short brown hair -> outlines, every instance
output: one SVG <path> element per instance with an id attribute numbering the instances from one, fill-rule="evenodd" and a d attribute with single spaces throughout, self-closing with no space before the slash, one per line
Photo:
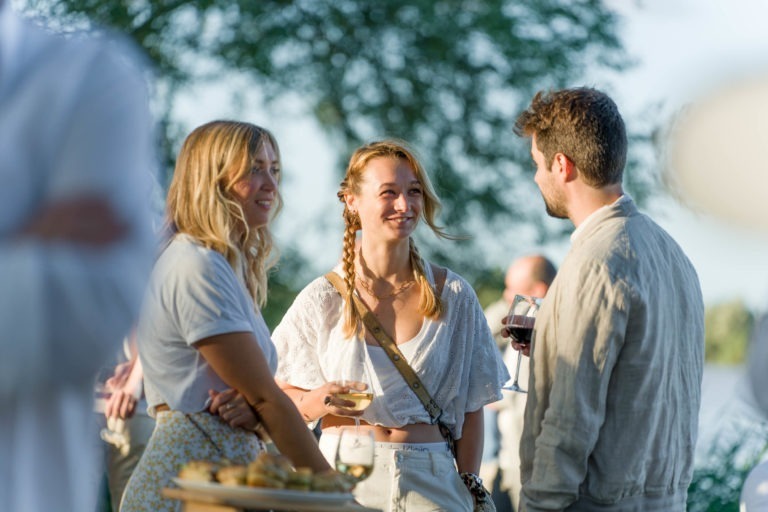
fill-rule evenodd
<path id="1" fill-rule="evenodd" d="M 587 184 L 596 188 L 621 182 L 627 154 L 627 137 L 623 120 L 614 101 L 604 93 L 595 89 L 583 87 L 549 92 L 538 91 L 527 109 L 518 116 L 513 130 L 520 136 L 535 136 L 537 147 L 544 155 L 547 165 L 551 167 L 555 154 L 562 153 L 573 162 Z"/>

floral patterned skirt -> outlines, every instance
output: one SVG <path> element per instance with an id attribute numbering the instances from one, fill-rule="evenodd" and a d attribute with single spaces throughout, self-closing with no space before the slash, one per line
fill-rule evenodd
<path id="1" fill-rule="evenodd" d="M 181 502 L 163 497 L 160 490 L 172 484 L 171 478 L 175 477 L 182 465 L 192 460 L 204 460 L 217 461 L 225 458 L 235 463 L 246 464 L 254 459 L 258 453 L 264 449 L 264 445 L 253 432 L 232 428 L 219 417 L 205 412 L 187 414 L 177 411 L 165 411 L 157 413 L 155 428 L 139 463 L 131 476 L 124 493 L 120 508 L 121 512 L 160 511 L 175 511 L 180 507 Z"/>

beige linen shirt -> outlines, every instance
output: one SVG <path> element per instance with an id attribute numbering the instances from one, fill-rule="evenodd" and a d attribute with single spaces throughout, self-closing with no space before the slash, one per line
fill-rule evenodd
<path id="1" fill-rule="evenodd" d="M 594 214 L 575 234 L 572 245 L 538 315 L 532 349 L 528 400 L 520 452 L 523 488 L 520 511 L 576 510 L 581 511 L 685 511 L 687 488 L 691 480 L 698 423 L 703 362 L 703 302 L 696 271 L 675 241 L 648 217 L 639 213 L 631 199 L 625 196 Z"/>

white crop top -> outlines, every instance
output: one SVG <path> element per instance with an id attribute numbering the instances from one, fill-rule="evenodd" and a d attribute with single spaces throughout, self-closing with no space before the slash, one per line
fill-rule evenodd
<path id="1" fill-rule="evenodd" d="M 358 338 L 349 339 L 341 335 L 343 298 L 324 276 L 316 279 L 301 291 L 271 336 L 278 351 L 279 364 L 276 377 L 294 386 L 305 389 L 313 389 L 328 381 L 336 379 L 349 352 L 365 347 L 365 359 L 372 382 L 374 400 L 361 418 L 369 423 L 396 428 L 415 423 L 430 423 L 431 419 L 419 400 L 380 347 L 368 346 Z M 443 410 L 442 420 L 451 427 L 456 438 L 461 438 L 464 415 L 501 398 L 500 387 L 509 378 L 474 291 L 464 279 L 449 270 L 442 295 L 445 311 L 442 318 L 436 321 L 426 318 L 420 331 L 413 339 L 398 345 L 427 389 Z M 425 262 L 427 278 L 432 283 L 431 266 Z M 342 271 L 338 267 L 334 271 L 341 275 Z"/>

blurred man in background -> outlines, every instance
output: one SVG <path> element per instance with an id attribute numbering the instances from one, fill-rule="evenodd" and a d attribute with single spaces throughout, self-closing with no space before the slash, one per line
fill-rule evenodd
<path id="1" fill-rule="evenodd" d="M 93 511 L 97 491 L 92 475 L 98 470 L 93 417 L 93 381 L 99 368 L 115 352 L 137 316 L 155 247 L 150 215 L 152 173 L 156 171 L 146 84 L 131 54 L 112 41 L 53 35 L 20 19 L 11 9 L 8 0 L 0 0 L 0 227 L 0 455 L 0 510 L 32 512 L 58 510 Z"/>
<path id="2" fill-rule="evenodd" d="M 518 504 L 521 485 L 520 475 L 519 443 L 523 425 L 523 417 L 527 394 L 503 390 L 504 399 L 484 408 L 485 441 L 481 476 L 491 490 L 498 512 L 513 509 L 512 504 Z M 513 299 L 516 294 L 527 295 L 543 298 L 556 275 L 556 268 L 551 261 L 544 256 L 539 254 L 520 257 L 513 261 L 508 268 L 505 277 L 505 288 L 501 298 L 486 308 L 485 316 L 510 373 L 514 372 L 518 353 L 510 347 L 509 338 L 504 338 L 501 333 L 503 318 L 507 316 Z M 527 383 L 529 378 L 528 361 L 521 363 L 519 379 L 521 383 Z"/>

